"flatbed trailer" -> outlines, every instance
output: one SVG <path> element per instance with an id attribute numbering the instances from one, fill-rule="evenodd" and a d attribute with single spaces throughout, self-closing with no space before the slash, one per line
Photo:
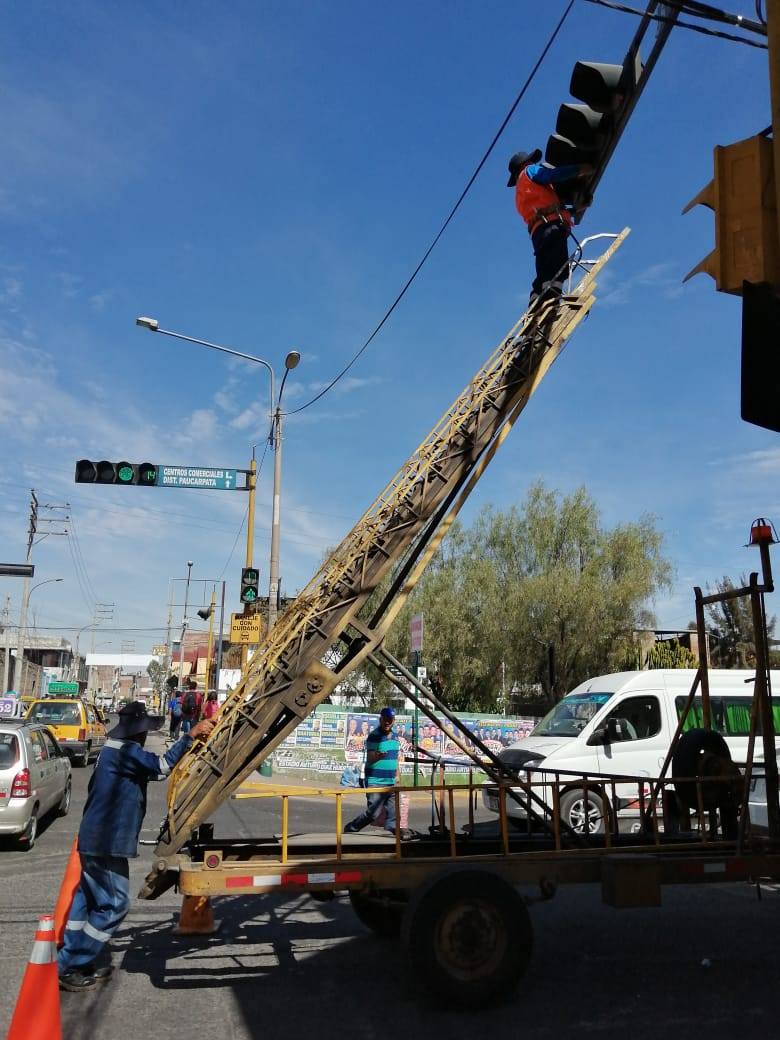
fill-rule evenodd
<path id="1" fill-rule="evenodd" d="M 425 990 L 450 1004 L 478 1006 L 504 995 L 519 983 L 533 953 L 533 930 L 529 905 L 552 898 L 560 885 L 600 884 L 603 902 L 618 908 L 660 906 L 664 885 L 746 883 L 780 879 L 780 843 L 750 832 L 742 841 L 723 837 L 726 821 L 716 809 L 708 809 L 719 785 L 726 791 L 734 778 L 660 780 L 651 803 L 652 778 L 636 777 L 637 801 L 611 812 L 603 833 L 578 835 L 575 842 L 559 824 L 560 793 L 576 779 L 570 774 L 499 785 L 502 812 L 497 822 L 475 822 L 474 805 L 483 785 L 474 783 L 413 789 L 392 787 L 393 797 L 429 798 L 437 808 L 438 822 L 414 840 L 402 842 L 398 823 L 395 834 L 342 834 L 344 801 L 366 793 L 359 789 L 275 788 L 260 784 L 246 785 L 233 797 L 279 799 L 281 824 L 279 832 L 264 839 L 217 839 L 207 824 L 176 857 L 177 887 L 190 900 L 202 901 L 216 897 L 307 893 L 321 902 L 346 893 L 361 922 L 383 938 L 401 938 L 415 979 Z M 506 800 L 513 796 L 528 800 L 531 787 L 554 804 L 550 827 L 513 827 L 506 812 Z M 323 824 L 333 819 L 336 829 L 318 833 L 300 833 L 290 829 L 290 805 L 298 798 L 321 798 Z M 668 811 L 672 795 L 681 783 L 696 785 L 701 811 L 690 811 L 686 821 Z M 624 788 L 628 777 L 579 776 L 584 787 L 620 783 Z M 627 813 L 634 819 L 637 803 L 642 811 L 640 830 L 627 833 L 620 828 Z"/>

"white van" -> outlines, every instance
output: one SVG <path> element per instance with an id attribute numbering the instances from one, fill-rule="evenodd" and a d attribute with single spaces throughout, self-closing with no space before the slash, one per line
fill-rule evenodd
<path id="1" fill-rule="evenodd" d="M 588 679 L 563 698 L 525 739 L 510 746 L 499 757 L 513 769 L 552 770 L 656 778 L 659 774 L 696 674 L 694 670 L 659 669 L 616 673 Z M 742 670 L 713 670 L 708 670 L 712 725 L 724 738 L 736 763 L 746 759 L 755 671 Z M 580 833 L 584 831 L 586 810 L 590 834 L 604 830 L 604 806 L 601 799 L 606 795 L 588 787 L 586 807 L 585 790 L 575 777 L 561 777 L 561 815 L 565 823 Z M 685 729 L 702 726 L 701 695 L 697 695 Z M 490 811 L 499 812 L 496 788 L 483 788 L 483 803 Z M 637 798 L 637 785 L 619 784 L 616 789 L 617 798 L 629 801 Z M 526 819 L 525 809 L 507 797 L 508 815 Z M 773 687 L 780 691 L 780 672 L 771 672 Z M 780 705 L 774 709 L 776 731 L 780 734 Z M 760 753 L 760 739 L 755 748 Z"/>

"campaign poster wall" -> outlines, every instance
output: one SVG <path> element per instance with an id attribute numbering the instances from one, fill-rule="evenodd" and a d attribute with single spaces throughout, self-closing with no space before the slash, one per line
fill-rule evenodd
<path id="1" fill-rule="evenodd" d="M 347 727 L 345 741 L 345 753 L 346 761 L 350 763 L 359 763 L 363 761 L 366 741 L 369 734 L 378 724 L 379 716 L 375 714 L 349 712 L 346 719 Z"/>

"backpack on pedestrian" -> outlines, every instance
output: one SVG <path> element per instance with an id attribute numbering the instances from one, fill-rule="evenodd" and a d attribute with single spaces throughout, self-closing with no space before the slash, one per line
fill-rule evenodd
<path id="1" fill-rule="evenodd" d="M 192 718 L 195 716 L 197 709 L 197 699 L 195 694 L 191 689 L 185 693 L 182 702 L 182 715 L 186 718 Z"/>

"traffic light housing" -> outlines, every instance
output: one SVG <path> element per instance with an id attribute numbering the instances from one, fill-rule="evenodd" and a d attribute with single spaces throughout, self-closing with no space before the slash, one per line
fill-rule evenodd
<path id="1" fill-rule="evenodd" d="M 259 570 L 253 567 L 246 567 L 242 569 L 241 580 L 240 599 L 242 603 L 254 603 L 257 601 L 259 592 Z"/>
<path id="2" fill-rule="evenodd" d="M 627 91 L 624 66 L 589 62 L 577 62 L 572 73 L 569 89 L 571 95 L 584 104 L 564 104 L 559 108 L 555 133 L 548 139 L 544 159 L 554 166 L 588 163 L 598 166 L 599 156 L 609 142 L 610 132 L 614 125 L 613 117 L 624 99 Z"/>
<path id="3" fill-rule="evenodd" d="M 684 209 L 685 214 L 696 205 L 705 205 L 715 212 L 715 249 L 683 278 L 685 282 L 698 273 L 707 273 L 714 279 L 718 291 L 741 295 L 743 282 L 765 283 L 780 289 L 780 255 L 774 187 L 774 167 L 772 141 L 764 136 L 758 135 L 714 150 L 714 177 Z"/>
<path id="4" fill-rule="evenodd" d="M 780 384 L 780 293 L 767 284 L 752 284 L 746 281 L 743 286 L 742 315 L 741 388 L 741 418 L 745 421 L 776 432 L 780 432 L 780 398 L 776 390 Z"/>
<path id="5" fill-rule="evenodd" d="M 155 486 L 157 478 L 158 466 L 148 462 L 137 464 L 124 461 L 112 462 L 104 460 L 96 461 L 83 459 L 76 462 L 75 473 L 75 483 L 84 483 L 113 484 L 124 485 Z"/>

